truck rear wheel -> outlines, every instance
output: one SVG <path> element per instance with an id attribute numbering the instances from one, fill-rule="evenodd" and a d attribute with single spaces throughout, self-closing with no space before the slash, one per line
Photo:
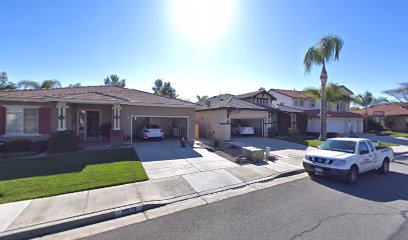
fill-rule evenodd
<path id="1" fill-rule="evenodd" d="M 389 172 L 390 162 L 387 158 L 385 158 L 382 165 L 379 169 L 379 172 L 383 174 L 387 174 Z"/>
<path id="2" fill-rule="evenodd" d="M 357 180 L 358 173 L 358 169 L 357 166 L 353 166 L 351 167 L 346 179 L 346 183 L 351 184 L 355 184 Z"/>

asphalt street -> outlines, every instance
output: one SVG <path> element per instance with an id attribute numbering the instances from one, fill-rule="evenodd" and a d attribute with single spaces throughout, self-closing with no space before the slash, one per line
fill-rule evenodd
<path id="1" fill-rule="evenodd" d="M 408 240 L 408 160 L 399 160 L 391 164 L 391 172 L 387 175 L 382 175 L 375 172 L 371 172 L 361 175 L 356 185 L 350 186 L 338 180 L 320 177 L 299 180 L 217 202 L 201 206 L 114 230 L 86 238 L 87 239 L 146 239 L 150 240 L 171 239 L 299 239 L 385 239 Z"/>

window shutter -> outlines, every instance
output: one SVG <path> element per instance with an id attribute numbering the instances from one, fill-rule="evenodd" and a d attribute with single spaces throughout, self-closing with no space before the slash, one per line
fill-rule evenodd
<path id="1" fill-rule="evenodd" d="M 0 135 L 4 135 L 6 131 L 6 108 L 4 107 L 0 107 Z"/>
<path id="2" fill-rule="evenodd" d="M 43 134 L 47 134 L 51 133 L 51 109 L 49 108 L 40 108 L 38 114 L 39 119 L 38 120 L 39 125 L 38 129 L 38 133 Z"/>

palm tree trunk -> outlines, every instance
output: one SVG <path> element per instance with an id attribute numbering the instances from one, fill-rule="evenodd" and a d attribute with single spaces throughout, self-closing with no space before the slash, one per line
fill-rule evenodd
<path id="1" fill-rule="evenodd" d="M 325 65 L 323 61 L 320 77 L 321 83 L 321 101 L 320 120 L 320 135 L 319 140 L 326 140 L 327 136 L 327 105 L 326 90 L 326 86 L 328 77 Z"/>

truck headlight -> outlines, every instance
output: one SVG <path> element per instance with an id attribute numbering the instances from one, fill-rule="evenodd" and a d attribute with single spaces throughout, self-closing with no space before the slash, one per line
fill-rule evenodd
<path id="1" fill-rule="evenodd" d="M 339 165 L 344 165 L 348 162 L 346 160 L 339 160 Z"/>

